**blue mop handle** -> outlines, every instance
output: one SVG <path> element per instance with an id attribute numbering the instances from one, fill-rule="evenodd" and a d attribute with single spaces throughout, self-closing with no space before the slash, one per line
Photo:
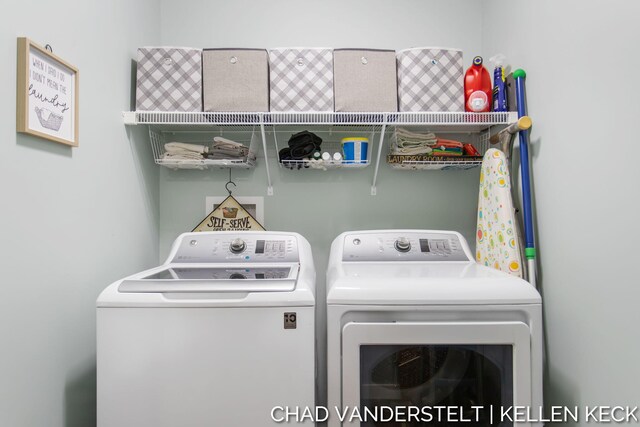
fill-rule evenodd
<path id="1" fill-rule="evenodd" d="M 535 247 L 533 225 L 531 201 L 530 171 L 529 166 L 528 140 L 529 130 L 519 131 L 521 173 L 523 197 L 523 210 L 525 234 L 525 255 L 527 259 L 531 259 L 535 258 Z M 516 94 L 518 117 L 526 116 L 525 80 L 526 74 L 524 70 L 518 68 L 513 74 L 516 84 Z"/>

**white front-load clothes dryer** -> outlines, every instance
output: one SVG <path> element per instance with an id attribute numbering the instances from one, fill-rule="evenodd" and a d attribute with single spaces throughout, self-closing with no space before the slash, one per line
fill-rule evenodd
<path id="1" fill-rule="evenodd" d="M 527 421 L 539 419 L 542 402 L 542 319 L 540 294 L 528 282 L 476 263 L 465 240 L 459 233 L 447 231 L 381 230 L 346 232 L 337 237 L 332 244 L 327 276 L 328 406 L 332 413 L 328 426 L 425 425 L 447 426 L 464 424 L 478 426 L 535 425 L 527 422 L 517 423 L 510 420 Z M 347 420 L 342 424 L 338 413 Z"/>
<path id="2" fill-rule="evenodd" d="M 315 271 L 310 244 L 300 234 L 280 232 L 212 232 L 181 234 L 174 243 L 167 261 L 162 265 L 115 282 L 104 290 L 97 301 L 97 427 L 173 427 L 266 426 L 276 425 L 271 416 L 274 407 L 315 407 L 315 335 L 314 331 Z"/>

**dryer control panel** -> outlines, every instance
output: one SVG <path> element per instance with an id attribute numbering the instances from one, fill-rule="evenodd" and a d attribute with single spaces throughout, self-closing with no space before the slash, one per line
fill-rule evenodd
<path id="1" fill-rule="evenodd" d="M 175 253 L 169 261 L 176 263 L 241 263 L 253 262 L 292 263 L 299 262 L 299 257 L 297 241 L 294 236 L 284 234 L 236 233 L 232 234 L 196 233 L 188 233 L 177 243 L 178 247 L 174 249 Z"/>
<path id="2" fill-rule="evenodd" d="M 460 261 L 474 261 L 465 251 L 467 244 L 460 236 L 454 233 L 438 232 L 390 231 L 372 233 L 366 232 L 345 234 L 342 261 L 426 261 L 437 262 Z"/>

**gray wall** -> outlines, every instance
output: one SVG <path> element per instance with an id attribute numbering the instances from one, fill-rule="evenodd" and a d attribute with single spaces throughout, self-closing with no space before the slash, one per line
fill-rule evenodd
<path id="1" fill-rule="evenodd" d="M 636 381 L 640 376 L 640 342 L 637 338 L 637 327 L 640 323 L 640 288 L 633 272 L 640 233 L 637 223 L 639 169 L 635 160 L 637 134 L 631 126 L 640 115 L 639 90 L 635 83 L 640 61 L 637 52 L 640 29 L 637 24 L 640 3 L 627 1 L 561 1 L 545 0 L 521 2 L 491 0 L 485 2 L 483 42 L 485 54 L 500 52 L 506 54 L 510 62 L 526 69 L 529 112 L 533 119 L 532 146 L 539 250 L 548 346 L 546 402 L 553 405 L 637 404 L 638 393 Z"/>
<path id="2" fill-rule="evenodd" d="M 119 112 L 130 108 L 131 61 L 138 45 L 159 43 L 159 6 L 155 0 L 135 1 L 60 0 L 55 2 L 17 1 L 3 2 L 0 30 L 0 73 L 3 83 L 3 99 L 0 105 L 0 192 L 2 199 L 0 214 L 0 233 L 3 243 L 0 253 L 2 276 L 0 283 L 0 427 L 87 427 L 95 424 L 95 300 L 99 292 L 111 281 L 156 263 L 158 255 L 158 172 L 150 160 L 150 151 L 143 134 L 134 133 L 129 140 Z M 56 53 L 80 69 L 80 147 L 74 149 L 38 138 L 15 134 L 16 39 L 25 35 L 40 44 L 50 43 Z"/>
<path id="3" fill-rule="evenodd" d="M 271 47 L 294 46 L 367 47 L 399 49 L 426 45 L 463 48 L 466 63 L 481 50 L 480 25 L 482 3 L 458 0 L 396 1 L 371 0 L 302 2 L 296 0 L 213 2 L 195 0 L 179 1 L 163 0 L 161 4 L 162 40 L 166 44 L 206 47 Z M 381 228 L 428 228 L 461 230 L 470 240 L 474 237 L 479 170 L 438 172 L 430 171 L 395 171 L 381 163 L 377 196 L 369 195 L 374 167 L 353 171 L 294 171 L 278 168 L 272 151 L 270 164 L 274 181 L 275 196 L 266 196 L 266 182 L 263 159 L 254 171 L 232 172 L 237 188 L 233 194 L 244 196 L 265 196 L 265 225 L 268 230 L 298 231 L 309 240 L 313 249 L 318 276 L 317 291 L 318 306 L 323 307 L 325 299 L 324 279 L 330 245 L 334 237 L 346 230 Z M 203 218 L 205 196 L 225 196 L 224 184 L 228 178 L 228 171 L 202 172 L 173 171 L 162 169 L 160 176 L 160 254 L 165 256 L 173 239 L 182 232 L 190 230 Z M 324 373 L 324 311 L 318 309 L 320 373 Z M 277 135 L 281 145 L 291 133 Z M 324 375 L 320 375 L 321 398 L 324 393 Z"/>

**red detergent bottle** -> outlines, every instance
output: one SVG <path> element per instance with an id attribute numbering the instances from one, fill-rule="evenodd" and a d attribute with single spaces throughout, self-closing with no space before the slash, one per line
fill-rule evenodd
<path id="1" fill-rule="evenodd" d="M 465 111 L 470 112 L 487 112 L 491 111 L 492 90 L 492 86 L 490 74 L 483 65 L 483 59 L 479 56 L 474 57 L 472 66 L 466 71 L 464 81 L 465 105 Z"/>

